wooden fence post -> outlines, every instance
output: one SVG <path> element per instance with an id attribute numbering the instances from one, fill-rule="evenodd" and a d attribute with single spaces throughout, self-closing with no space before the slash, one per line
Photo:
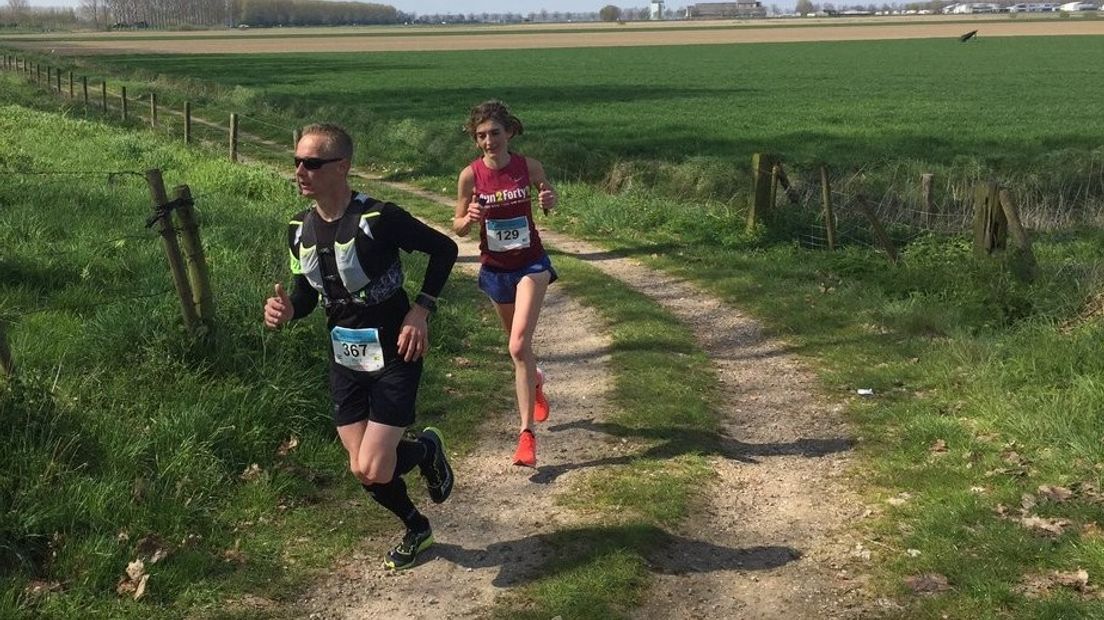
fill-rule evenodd
<path id="1" fill-rule="evenodd" d="M 230 152 L 230 160 L 235 163 L 238 163 L 238 134 L 239 128 L 238 115 L 235 113 L 231 113 L 230 120 L 229 140 Z"/>
<path id="2" fill-rule="evenodd" d="M 828 248 L 832 252 L 835 248 L 835 226 L 834 215 L 831 202 L 831 193 L 829 176 L 827 166 L 823 164 L 820 168 L 820 173 L 822 189 L 822 201 L 824 212 L 824 218 L 826 229 Z"/>
<path id="3" fill-rule="evenodd" d="M 57 68 L 55 72 L 56 85 L 56 89 L 59 95 L 63 94 L 62 86 L 62 82 L 61 69 Z"/>
<path id="4" fill-rule="evenodd" d="M 860 194 L 856 198 L 857 205 L 870 222 L 876 243 L 881 247 L 886 254 L 888 259 L 895 264 L 898 260 L 898 256 L 894 244 L 868 203 L 866 197 Z"/>
<path id="5" fill-rule="evenodd" d="M 122 86 L 121 89 L 120 99 L 121 105 L 121 117 L 124 122 L 128 120 L 128 105 L 127 90 L 125 86 Z"/>
<path id="6" fill-rule="evenodd" d="M 13 376 L 15 371 L 14 364 L 11 358 L 11 354 L 9 344 L 7 338 L 6 325 L 4 321 L 0 319 L 0 376 L 8 377 Z"/>
<path id="7" fill-rule="evenodd" d="M 780 166 L 777 162 L 774 162 L 771 168 L 771 174 L 769 198 L 769 208 L 772 210 L 777 207 L 777 192 L 779 184 Z"/>
<path id="8" fill-rule="evenodd" d="M 192 333 L 197 325 L 197 317 L 192 299 L 192 294 L 182 258 L 170 212 L 163 212 L 163 208 L 168 202 L 161 171 L 157 169 L 151 169 L 146 172 L 146 179 L 149 186 L 154 211 L 160 215 L 157 221 L 158 229 L 162 239 L 171 273 L 181 306 L 185 328 Z"/>
<path id="9" fill-rule="evenodd" d="M 89 99 L 88 84 L 87 76 L 82 76 L 82 84 L 83 102 L 85 107 L 87 107 L 89 103 Z"/>
<path id="10" fill-rule="evenodd" d="M 921 200 L 923 212 L 923 222 L 926 227 L 931 228 L 934 212 L 934 208 L 932 198 L 932 190 L 933 174 L 929 173 L 924 173 L 921 177 Z"/>
<path id="11" fill-rule="evenodd" d="M 190 144 L 192 139 L 191 110 L 191 104 L 189 100 L 184 103 L 184 140 L 185 144 Z"/>
<path id="12" fill-rule="evenodd" d="M 755 153 L 752 158 L 753 176 L 753 190 L 752 203 L 748 213 L 747 228 L 749 232 L 753 230 L 758 221 L 762 220 L 768 214 L 770 195 L 770 185 L 773 157 L 766 154 Z"/>
<path id="13" fill-rule="evenodd" d="M 107 98 L 107 87 L 106 80 L 101 83 L 101 94 L 102 111 L 105 115 L 108 109 Z"/>
<path id="14" fill-rule="evenodd" d="M 73 71 L 68 71 L 69 96 L 70 100 L 75 98 L 74 78 Z"/>
<path id="15" fill-rule="evenodd" d="M 974 196 L 974 250 L 980 256 L 990 255 L 996 251 L 1005 249 L 1007 242 L 1008 222 L 1000 203 L 998 185 L 994 182 L 986 182 L 975 185 Z"/>
<path id="16" fill-rule="evenodd" d="M 192 300 L 200 321 L 209 326 L 212 324 L 214 307 L 212 293 L 210 287 L 209 274 L 199 233 L 199 228 L 192 205 L 191 189 L 186 185 L 175 187 L 173 199 L 180 202 L 176 210 L 180 222 L 181 242 L 184 257 L 186 261 L 191 285 Z"/>
<path id="17" fill-rule="evenodd" d="M 150 92 L 150 122 L 152 128 L 157 128 L 158 124 L 157 111 L 157 97 L 156 93 Z"/>
<path id="18" fill-rule="evenodd" d="M 1031 241 L 1023 225 L 1013 198 L 1008 190 L 1001 188 L 998 194 L 1001 207 L 1007 221 L 1008 233 L 1013 243 L 1010 259 L 1010 266 L 1014 274 L 1021 279 L 1029 282 L 1034 280 L 1037 270 L 1037 262 L 1033 253 Z"/>

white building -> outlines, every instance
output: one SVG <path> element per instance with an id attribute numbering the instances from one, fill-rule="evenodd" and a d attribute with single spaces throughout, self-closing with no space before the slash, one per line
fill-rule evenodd
<path id="1" fill-rule="evenodd" d="M 664 13 L 664 4 L 663 0 L 652 0 L 650 4 L 650 11 L 649 16 L 650 20 L 657 21 L 664 19 L 663 11 Z"/>

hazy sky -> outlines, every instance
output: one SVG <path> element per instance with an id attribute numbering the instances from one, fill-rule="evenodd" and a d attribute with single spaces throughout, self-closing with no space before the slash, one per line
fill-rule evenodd
<path id="1" fill-rule="evenodd" d="M 651 0 L 516 0 L 510 1 L 492 0 L 375 0 L 381 4 L 388 4 L 404 12 L 422 14 L 447 13 L 484 13 L 508 12 L 527 14 L 545 9 L 551 12 L 588 12 L 597 11 L 606 4 L 628 7 L 643 7 L 648 5 Z M 32 6 L 79 6 L 79 0 L 29 0 Z M 670 9 L 692 4 L 695 0 L 666 0 L 665 5 Z M 0 5 L 6 6 L 6 0 L 0 0 Z M 779 5 L 788 3 L 784 0 Z"/>

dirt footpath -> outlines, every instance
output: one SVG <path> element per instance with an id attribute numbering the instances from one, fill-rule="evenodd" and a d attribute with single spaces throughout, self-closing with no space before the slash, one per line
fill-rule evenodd
<path id="1" fill-rule="evenodd" d="M 861 517 L 863 506 L 845 486 L 853 442 L 837 406 L 818 396 L 815 377 L 782 343 L 764 338 L 755 321 L 693 285 L 598 248 L 548 231 L 541 232 L 548 245 L 588 262 L 657 301 L 695 331 L 698 342 L 713 362 L 722 386 L 722 440 L 709 458 L 715 474 L 705 509 L 691 517 L 671 534 L 670 543 L 650 561 L 655 577 L 643 606 L 633 613 L 634 618 L 849 618 L 873 616 L 863 584 L 861 555 L 846 528 Z M 351 618 L 381 612 L 407 617 L 465 618 L 483 616 L 498 592 L 529 580 L 546 553 L 539 534 L 578 523 L 576 516 L 555 507 L 551 496 L 571 480 L 570 464 L 610 455 L 615 428 L 603 419 L 609 382 L 604 341 L 592 316 L 568 300 L 554 287 L 538 333 L 539 353 L 550 374 L 549 395 L 554 407 L 550 433 L 543 433 L 542 457 L 562 462 L 565 473 L 538 485 L 507 463 L 514 435 L 512 416 L 503 404 L 475 455 L 459 462 L 455 498 L 429 516 L 443 526 L 433 561 L 405 575 L 388 576 L 375 569 L 375 556 L 348 566 L 314 595 L 312 610 L 319 618 Z M 403 185 L 402 189 L 440 201 L 439 197 Z M 352 601 L 351 607 L 334 609 L 333 601 Z M 508 500 L 527 497 L 527 507 Z"/>

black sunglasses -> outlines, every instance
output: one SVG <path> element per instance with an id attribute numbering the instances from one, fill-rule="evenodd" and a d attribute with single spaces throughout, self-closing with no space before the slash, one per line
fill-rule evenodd
<path id="1" fill-rule="evenodd" d="M 315 157 L 306 158 L 294 157 L 295 168 L 298 168 L 301 164 L 308 170 L 318 170 L 324 165 L 330 163 L 340 161 L 345 158 L 313 158 Z"/>

